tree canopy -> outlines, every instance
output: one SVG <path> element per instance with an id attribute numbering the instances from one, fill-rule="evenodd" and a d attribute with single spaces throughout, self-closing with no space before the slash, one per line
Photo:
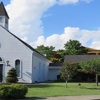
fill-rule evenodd
<path id="1" fill-rule="evenodd" d="M 86 54 L 87 54 L 88 50 L 89 49 L 87 49 L 81 45 L 81 43 L 77 40 L 69 40 L 65 45 L 64 43 L 65 53 L 68 55 L 76 55 L 83 54 L 81 55 Z"/>
<path id="2" fill-rule="evenodd" d="M 69 78 L 71 78 L 76 74 L 77 68 L 75 63 L 67 62 L 66 61 L 63 65 L 63 66 L 59 71 L 62 79 L 63 78 L 66 82 L 66 89 L 67 87 L 67 82 Z"/>
<path id="3" fill-rule="evenodd" d="M 43 55 L 47 57 L 46 58 L 52 61 L 55 60 L 52 58 L 56 58 L 55 55 L 56 57 L 56 52 L 54 51 L 55 47 L 51 46 L 49 46 L 39 45 L 41 46 L 37 46 L 36 50 Z"/>
<path id="4" fill-rule="evenodd" d="M 95 74 L 96 76 L 95 81 L 96 79 L 96 84 L 98 87 L 98 76 L 100 73 L 100 58 L 94 58 L 89 60 L 88 60 L 85 62 L 81 62 L 80 65 L 84 72 L 85 71 L 90 72 Z"/>
<path id="5" fill-rule="evenodd" d="M 78 55 L 83 54 L 81 55 L 86 54 L 87 54 L 88 50 L 89 49 L 87 49 L 81 45 L 81 43 L 77 40 L 70 40 L 64 44 L 64 48 L 66 49 L 63 49 L 55 50 L 55 47 L 51 46 L 45 46 L 43 45 L 37 46 L 36 50 L 40 53 L 46 56 L 46 58 L 50 60 L 55 63 L 58 62 L 62 62 L 60 63 L 64 62 L 64 56 L 67 55 Z"/>

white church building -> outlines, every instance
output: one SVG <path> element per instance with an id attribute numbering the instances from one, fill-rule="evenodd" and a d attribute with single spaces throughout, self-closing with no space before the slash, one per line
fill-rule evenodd
<path id="1" fill-rule="evenodd" d="M 40 82 L 49 80 L 48 77 L 49 69 L 49 65 L 50 61 L 42 55 L 29 45 L 16 36 L 10 32 L 8 28 L 9 22 L 9 17 L 2 2 L 0 4 L 0 82 L 5 82 L 6 78 L 8 72 L 12 67 L 16 69 L 18 77 L 19 82 L 28 83 Z"/>

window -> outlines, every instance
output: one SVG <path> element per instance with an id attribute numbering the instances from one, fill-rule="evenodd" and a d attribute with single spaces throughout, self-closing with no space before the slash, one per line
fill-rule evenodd
<path id="1" fill-rule="evenodd" d="M 0 62 L 2 62 L 2 58 L 0 56 Z"/>
<path id="2" fill-rule="evenodd" d="M 8 23 L 8 19 L 6 17 L 5 22 L 7 25 Z"/>
<path id="3" fill-rule="evenodd" d="M 1 16 L 0 18 L 0 23 L 4 22 L 3 21 L 3 18 Z"/>
<path id="4" fill-rule="evenodd" d="M 15 59 L 15 68 L 17 73 L 17 77 L 21 77 L 21 62 L 18 58 L 16 61 Z"/>
<path id="5" fill-rule="evenodd" d="M 88 53 L 88 55 L 96 55 L 96 53 Z"/>

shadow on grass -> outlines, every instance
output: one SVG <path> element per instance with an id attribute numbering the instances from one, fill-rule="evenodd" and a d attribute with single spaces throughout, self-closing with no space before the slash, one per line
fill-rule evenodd
<path id="1" fill-rule="evenodd" d="M 42 88 L 49 87 L 49 85 L 27 85 L 28 88 Z"/>
<path id="2" fill-rule="evenodd" d="M 96 90 L 100 90 L 100 88 L 85 88 L 87 89 Z"/>
<path id="3" fill-rule="evenodd" d="M 100 88 L 88 87 L 80 87 L 81 89 L 85 89 L 96 90 L 100 90 Z"/>
<path id="4" fill-rule="evenodd" d="M 28 97 L 24 99 L 25 100 L 25 99 L 28 100 L 38 100 L 39 98 L 39 100 L 43 99 L 47 99 L 48 98 L 38 97 Z"/>
<path id="5" fill-rule="evenodd" d="M 62 85 L 27 85 L 28 88 L 40 88 L 53 87 L 65 87 Z"/>

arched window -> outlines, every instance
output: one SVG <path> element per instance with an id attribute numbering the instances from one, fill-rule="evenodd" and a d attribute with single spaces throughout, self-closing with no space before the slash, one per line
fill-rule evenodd
<path id="1" fill-rule="evenodd" d="M 4 64 L 4 62 L 1 56 L 0 58 L 0 64 Z"/>
<path id="2" fill-rule="evenodd" d="M 0 56 L 0 62 L 2 62 L 2 58 Z"/>
<path id="3" fill-rule="evenodd" d="M 15 68 L 17 73 L 17 77 L 21 77 L 21 62 L 18 58 L 16 61 L 15 59 Z"/>

